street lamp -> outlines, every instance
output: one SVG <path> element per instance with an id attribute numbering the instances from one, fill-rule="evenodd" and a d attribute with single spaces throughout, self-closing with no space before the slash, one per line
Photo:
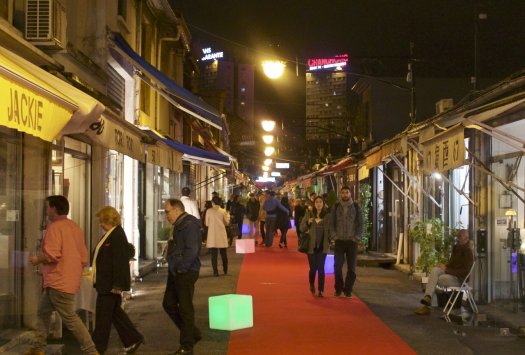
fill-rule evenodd
<path id="1" fill-rule="evenodd" d="M 263 130 L 267 132 L 271 132 L 275 128 L 276 122 L 272 120 L 263 120 L 261 123 Z"/>
<path id="2" fill-rule="evenodd" d="M 262 135 L 263 142 L 266 144 L 271 144 L 273 142 L 274 138 L 274 136 L 272 135 L 264 135 L 263 137 Z"/>
<path id="3" fill-rule="evenodd" d="M 283 74 L 286 63 L 282 61 L 272 60 L 266 60 L 262 62 L 263 70 L 266 76 L 271 79 L 274 80 L 280 78 Z"/>
<path id="4" fill-rule="evenodd" d="M 274 154 L 275 150 L 275 148 L 271 146 L 267 146 L 264 151 L 265 156 L 269 157 L 270 156 Z"/>
<path id="5" fill-rule="evenodd" d="M 272 164 L 273 160 L 269 158 L 267 158 L 266 160 L 265 158 L 264 165 L 266 166 L 270 166 Z"/>

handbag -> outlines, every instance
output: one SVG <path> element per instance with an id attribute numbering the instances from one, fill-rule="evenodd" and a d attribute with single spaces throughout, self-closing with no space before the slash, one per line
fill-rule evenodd
<path id="1" fill-rule="evenodd" d="M 310 239 L 310 235 L 307 233 L 303 233 L 300 238 L 298 244 L 298 251 L 302 253 L 307 253 L 308 251 Z"/>

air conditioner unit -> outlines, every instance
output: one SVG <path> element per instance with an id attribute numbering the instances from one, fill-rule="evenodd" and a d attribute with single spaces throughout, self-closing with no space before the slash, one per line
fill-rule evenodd
<path id="1" fill-rule="evenodd" d="M 59 0 L 26 0 L 26 19 L 25 38 L 34 45 L 48 48 L 59 49 L 65 48 L 67 43 L 66 36 L 67 21 L 66 20 L 66 13 L 64 5 Z"/>
<path id="2" fill-rule="evenodd" d="M 442 99 L 437 102 L 436 105 L 436 114 L 439 114 L 444 112 L 450 109 L 454 106 L 454 102 L 453 99 L 449 98 L 445 98 L 447 99 Z"/>

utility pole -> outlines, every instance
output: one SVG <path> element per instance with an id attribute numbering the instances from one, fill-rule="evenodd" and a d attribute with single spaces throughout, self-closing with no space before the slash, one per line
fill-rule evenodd
<path id="1" fill-rule="evenodd" d="M 476 2 L 474 6 L 474 70 L 473 77 L 471 77 L 471 83 L 474 90 L 477 90 L 477 85 L 479 74 L 479 21 L 487 19 L 487 14 L 483 13 L 479 13 L 478 8 L 478 3 Z"/>
<path id="2" fill-rule="evenodd" d="M 408 65 L 408 71 L 406 80 L 410 85 L 410 95 L 411 99 L 410 114 L 410 122 L 411 124 L 416 122 L 416 101 L 415 84 L 415 80 L 413 70 L 413 66 L 415 61 L 414 56 L 414 43 L 410 41 L 410 53 Z"/>

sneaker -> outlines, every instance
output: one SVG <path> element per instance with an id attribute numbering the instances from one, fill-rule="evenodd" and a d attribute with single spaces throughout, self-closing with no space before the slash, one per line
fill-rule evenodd
<path id="1" fill-rule="evenodd" d="M 315 295 L 316 289 L 315 291 L 315 287 L 314 285 L 310 285 L 310 291 L 312 295 Z"/>
<path id="2" fill-rule="evenodd" d="M 344 292 L 344 297 L 348 299 L 352 298 L 352 296 L 350 292 Z"/>
<path id="3" fill-rule="evenodd" d="M 418 308 L 414 311 L 415 314 L 420 315 L 429 315 L 430 313 L 430 309 L 429 307 L 424 305 Z"/>
<path id="4" fill-rule="evenodd" d="M 323 291 L 318 291 L 318 297 L 323 297 Z"/>
<path id="5" fill-rule="evenodd" d="M 336 291 L 334 294 L 335 295 L 333 296 L 337 298 L 341 296 L 341 292 Z"/>
<path id="6" fill-rule="evenodd" d="M 420 303 L 424 305 L 429 307 L 431 306 L 431 302 L 432 302 L 431 296 L 427 295 L 425 295 L 420 301 Z"/>

